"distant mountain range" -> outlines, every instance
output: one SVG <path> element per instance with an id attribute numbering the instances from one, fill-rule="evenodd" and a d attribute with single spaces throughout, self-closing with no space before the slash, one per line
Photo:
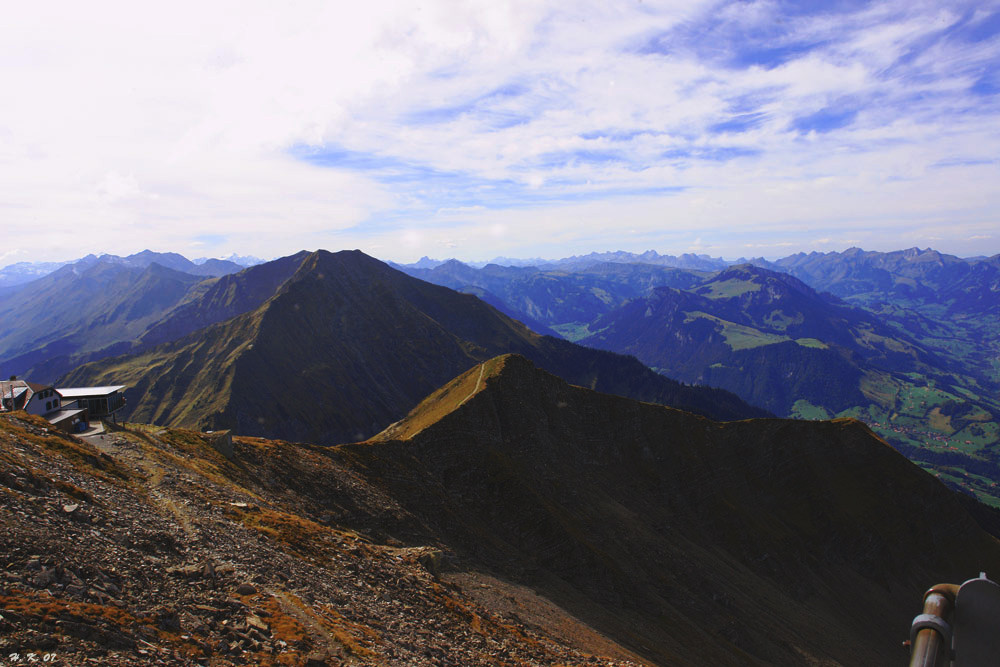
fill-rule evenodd
<path id="1" fill-rule="evenodd" d="M 649 265 L 600 262 L 576 271 L 558 269 L 544 270 L 533 267 L 506 267 L 492 264 L 478 270 L 455 260 L 450 260 L 431 269 L 402 268 L 410 275 L 460 291 L 477 294 L 510 315 L 537 330 L 554 330 L 568 339 L 575 340 L 586 334 L 586 324 L 630 299 L 644 296 L 653 288 L 663 286 L 686 288 L 694 286 L 707 277 L 709 273 Z"/>
<path id="2" fill-rule="evenodd" d="M 184 300 L 193 286 L 203 280 L 240 271 L 243 267 L 225 260 L 210 260 L 198 265 L 175 253 L 155 253 L 147 250 L 127 257 L 91 255 L 76 262 L 63 265 L 51 273 L 0 293 L 0 370 L 7 376 L 33 370 L 40 381 L 49 381 L 81 362 L 75 355 L 90 353 L 119 351 Z"/>
<path id="3" fill-rule="evenodd" d="M 238 255 L 232 252 L 229 256 L 217 258 L 217 259 L 231 262 L 244 267 L 250 267 L 270 261 L 251 255 Z M 191 260 L 196 264 L 202 264 L 212 260 L 214 258 L 205 258 L 204 257 Z"/>
<path id="4" fill-rule="evenodd" d="M 527 259 L 520 259 L 505 257 L 498 257 L 488 262 L 465 262 L 469 266 L 479 268 L 490 265 L 513 267 L 531 267 L 543 269 L 554 269 L 579 270 L 598 264 L 610 262 L 628 264 L 638 263 L 697 270 L 712 271 L 719 270 L 735 263 L 742 263 L 748 260 L 742 259 L 732 262 L 702 254 L 685 253 L 679 256 L 661 255 L 652 249 L 641 253 L 635 253 L 623 251 L 593 252 L 586 255 L 573 256 L 556 260 L 548 260 L 539 258 Z M 425 256 L 416 262 L 410 264 L 396 265 L 403 269 L 432 269 L 451 260 L 436 260 Z"/>
<path id="5" fill-rule="evenodd" d="M 1000 256 L 962 259 L 930 250 L 911 249 L 888 253 L 866 252 L 856 248 L 840 253 L 815 253 L 794 255 L 778 261 L 771 267 L 795 275 L 818 290 L 825 290 L 870 310 L 898 329 L 960 362 L 968 371 L 986 379 L 995 386 L 1000 384 Z"/>
<path id="6" fill-rule="evenodd" d="M 8 288 L 41 278 L 55 271 L 64 265 L 72 263 L 76 260 L 61 262 L 20 262 L 8 265 L 0 269 L 0 296 Z"/>
<path id="7" fill-rule="evenodd" d="M 134 415 L 153 421 L 214 427 L 237 425 L 246 432 L 331 442 L 370 434 L 398 417 L 428 390 L 488 355 L 518 351 L 573 382 L 589 385 L 597 373 L 605 390 L 662 402 L 683 403 L 700 412 L 728 418 L 747 412 L 725 398 L 716 408 L 663 387 L 639 389 L 632 385 L 644 372 L 613 371 L 571 346 L 518 329 L 511 317 L 533 330 L 608 351 L 632 355 L 661 374 L 690 384 L 727 388 L 749 403 L 778 414 L 810 419 L 849 416 L 860 418 L 906 453 L 950 482 L 999 504 L 1000 458 L 1000 257 L 963 259 L 919 249 L 880 254 L 853 249 L 840 253 L 799 254 L 773 262 L 759 259 L 737 266 L 702 256 L 617 253 L 594 253 L 561 261 L 561 266 L 469 266 L 453 260 L 400 268 L 411 276 L 479 297 L 471 301 L 445 291 L 429 296 L 373 260 L 366 270 L 344 264 L 347 256 L 318 254 L 325 268 L 304 269 L 305 252 L 232 273 L 237 265 L 205 261 L 198 270 L 225 273 L 210 279 L 191 273 L 198 265 L 178 255 L 143 252 L 127 258 L 87 258 L 0 296 L 0 373 L 50 382 L 91 361 L 73 380 L 132 384 Z M 293 393 L 311 397 L 296 401 L 272 389 L 269 378 L 285 378 L 292 368 L 337 399 L 335 409 L 320 406 L 297 380 Z M 273 408 L 282 431 L 260 425 L 261 413 Z M 264 404 L 255 408 L 253 426 L 237 406 Z M 356 417 L 347 418 L 347 402 L 357 402 Z M 188 394 L 201 397 L 194 408 L 181 399 Z M 418 378 L 404 382 L 396 378 L 405 369 Z M 232 342 L 254 340 L 253 349 Z"/>
<path id="8" fill-rule="evenodd" d="M 756 264 L 796 276 L 817 289 L 860 301 L 869 301 L 892 295 L 898 298 L 943 305 L 953 314 L 976 312 L 1000 312 L 1000 302 L 985 303 L 974 297 L 970 300 L 970 294 L 981 295 L 980 288 L 1000 281 L 1000 256 L 965 259 L 937 252 L 931 249 L 921 250 L 917 248 L 886 253 L 869 251 L 853 248 L 842 252 L 795 254 L 773 262 L 754 260 Z"/>
<path id="9" fill-rule="evenodd" d="M 79 259 L 62 262 L 20 262 L 0 268 L 0 289 L 22 285 L 46 276 L 66 265 L 75 265 L 82 269 L 98 262 L 121 264 L 127 266 L 144 268 L 155 262 L 165 267 L 194 275 L 209 276 L 216 276 L 234 272 L 246 267 L 258 264 L 264 261 L 251 256 L 238 256 L 234 254 L 225 259 L 209 258 L 200 258 L 192 261 L 176 253 L 159 253 L 147 250 L 124 257 L 107 254 L 98 256 L 91 254 Z"/>
<path id="10" fill-rule="evenodd" d="M 138 339 L 171 340 L 128 356 L 107 358 L 81 366 L 60 381 L 70 385 L 127 384 L 131 420 L 214 429 L 231 428 L 240 433 L 331 444 L 365 438 L 386 427 L 443 382 L 478 362 L 498 354 L 516 351 L 569 381 L 603 391 L 679 407 L 724 420 L 768 415 L 722 390 L 684 386 L 655 373 L 632 358 L 586 348 L 561 339 L 540 336 L 476 298 L 412 278 L 358 251 L 334 253 L 320 251 L 258 266 L 217 281 Z M 242 314 L 187 334 L 221 315 L 243 310 Z"/>

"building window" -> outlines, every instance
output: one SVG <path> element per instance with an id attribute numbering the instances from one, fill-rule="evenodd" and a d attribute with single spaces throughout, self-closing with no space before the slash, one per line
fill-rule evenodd
<path id="1" fill-rule="evenodd" d="M 47 401 L 49 402 L 46 402 L 46 409 L 47 411 L 52 409 L 51 401 Z"/>

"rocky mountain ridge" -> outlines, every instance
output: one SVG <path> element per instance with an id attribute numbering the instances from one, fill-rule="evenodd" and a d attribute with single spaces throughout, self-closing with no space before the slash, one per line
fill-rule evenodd
<path id="1" fill-rule="evenodd" d="M 326 448 L 237 436 L 227 449 L 224 435 L 138 425 L 86 442 L 45 430 L 44 422 L 22 414 L 0 417 L 0 513 L 5 527 L 0 540 L 8 564 L 0 586 L 4 608 L 0 649 L 50 651 L 66 661 L 101 660 L 105 664 L 411 664 L 416 665 L 889 664 L 904 658 L 899 643 L 929 581 L 958 580 L 1000 566 L 1000 543 L 977 524 L 953 493 L 851 420 L 817 423 L 770 419 L 725 423 L 572 386 L 514 354 L 476 364 L 425 399 L 409 415 L 369 441 Z"/>

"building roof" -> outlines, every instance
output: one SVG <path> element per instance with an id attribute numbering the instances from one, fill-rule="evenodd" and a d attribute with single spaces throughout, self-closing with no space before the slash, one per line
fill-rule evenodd
<path id="1" fill-rule="evenodd" d="M 9 409 L 15 410 L 22 409 L 33 393 L 26 382 L 22 380 L 12 380 L 10 381 L 0 381 L 0 411 L 5 411 Z M 8 401 L 11 405 L 5 405 Z"/>
<path id="2" fill-rule="evenodd" d="M 3 394 L 2 398 L 6 399 L 15 398 L 19 396 L 29 389 L 25 386 L 14 386 L 12 387 L 2 386 Z"/>
<path id="3" fill-rule="evenodd" d="M 27 389 L 27 384 L 22 380 L 0 380 L 0 391 L 2 391 L 4 397 L 9 398 L 11 395 L 12 390 L 19 389 L 23 391 Z"/>
<path id="4" fill-rule="evenodd" d="M 54 389 L 53 385 L 43 384 L 28 381 L 24 381 L 27 386 L 31 388 L 33 392 L 38 393 L 50 388 Z"/>
<path id="5" fill-rule="evenodd" d="M 125 390 L 127 385 L 117 385 L 115 386 L 81 387 L 63 388 L 57 388 L 56 390 L 63 398 L 71 399 L 100 396 L 107 396 Z"/>
<path id="6" fill-rule="evenodd" d="M 45 414 L 43 416 L 49 423 L 53 425 L 77 415 L 85 412 L 85 409 L 59 409 Z"/>

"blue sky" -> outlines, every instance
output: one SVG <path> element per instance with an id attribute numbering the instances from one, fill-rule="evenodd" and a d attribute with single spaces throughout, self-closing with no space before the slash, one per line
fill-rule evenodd
<path id="1" fill-rule="evenodd" d="M 347 9 L 340 3 L 184 3 L 152 9 L 125 2 L 18 7 L 0 28 L 0 82 L 8 101 L 0 109 L 0 262 L 70 259 L 91 252 L 175 251 L 193 257 L 235 253 L 274 257 L 306 248 L 359 248 L 382 258 L 408 262 L 424 255 L 481 260 L 499 255 L 553 257 L 615 249 L 778 257 L 797 251 L 929 247 L 961 255 L 1000 253 L 1000 2 L 643 2 L 389 2 Z"/>

